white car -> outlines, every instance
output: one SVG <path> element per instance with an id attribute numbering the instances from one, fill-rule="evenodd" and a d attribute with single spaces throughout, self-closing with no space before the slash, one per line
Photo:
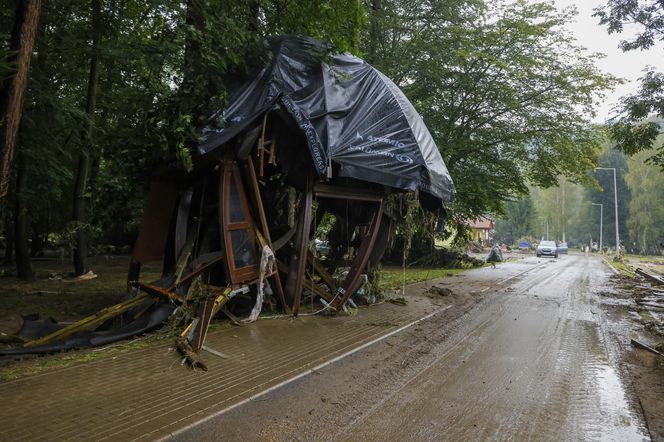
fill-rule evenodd
<path id="1" fill-rule="evenodd" d="M 552 256 L 558 259 L 558 252 L 556 244 L 554 241 L 541 241 L 537 248 L 537 257 L 545 256 Z"/>

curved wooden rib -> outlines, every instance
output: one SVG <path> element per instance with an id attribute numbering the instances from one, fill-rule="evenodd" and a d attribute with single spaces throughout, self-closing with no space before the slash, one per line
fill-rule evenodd
<path id="1" fill-rule="evenodd" d="M 380 228 L 383 211 L 383 199 L 379 200 L 377 209 L 372 218 L 371 226 L 363 239 L 359 249 L 351 265 L 351 269 L 338 291 L 338 295 L 342 298 L 337 297 L 332 306 L 337 312 L 343 307 L 358 286 L 361 274 L 365 268 L 370 255 L 374 247 L 378 233 Z"/>
<path id="2" fill-rule="evenodd" d="M 306 191 L 304 197 L 304 204 L 300 212 L 296 237 L 296 245 L 297 255 L 294 254 L 291 262 L 289 266 L 288 280 L 286 290 L 293 302 L 292 311 L 294 316 L 297 316 L 300 306 L 307 259 L 308 247 L 312 216 L 313 194 L 311 179 L 308 177 Z"/>

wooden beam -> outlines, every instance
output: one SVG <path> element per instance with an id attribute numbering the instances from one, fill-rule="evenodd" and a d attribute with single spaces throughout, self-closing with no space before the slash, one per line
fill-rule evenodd
<path id="1" fill-rule="evenodd" d="M 305 270 L 307 259 L 309 234 L 310 234 L 313 200 L 312 179 L 308 176 L 306 187 L 303 206 L 301 209 L 298 224 L 298 232 L 296 235 L 296 246 L 297 254 L 293 255 L 291 264 L 289 266 L 289 279 L 286 287 L 291 289 L 290 295 L 293 300 L 293 305 L 292 310 L 294 316 L 297 316 L 300 306 Z"/>
<path id="2" fill-rule="evenodd" d="M 192 348 L 197 352 L 204 344 L 209 326 L 212 319 L 224 305 L 228 302 L 231 291 L 231 288 L 220 289 L 216 289 L 212 286 L 206 286 L 206 288 L 211 289 L 218 293 L 218 296 L 209 297 L 203 302 L 199 316 L 199 320 L 193 332 L 194 334 L 193 339 L 190 343 Z"/>
<path id="3" fill-rule="evenodd" d="M 138 288 L 143 291 L 152 295 L 162 296 L 168 299 L 171 299 L 179 301 L 183 301 L 183 298 L 177 294 L 171 291 L 173 289 L 165 289 L 161 287 L 154 285 L 150 284 L 139 283 Z"/>
<path id="4" fill-rule="evenodd" d="M 636 268 L 635 273 L 643 277 L 650 282 L 656 284 L 660 285 L 664 285 L 664 280 L 657 276 L 651 274 L 647 272 L 640 268 Z"/>
<path id="5" fill-rule="evenodd" d="M 142 293 L 135 297 L 126 301 L 104 309 L 92 315 L 78 321 L 70 325 L 41 338 L 30 341 L 25 343 L 24 347 L 32 347 L 47 344 L 57 340 L 62 340 L 76 333 L 87 330 L 93 329 L 102 324 L 106 321 L 123 313 L 140 304 L 150 297 L 147 293 Z"/>
<path id="6" fill-rule="evenodd" d="M 249 176 L 259 217 L 259 221 L 263 232 L 265 243 L 274 251 L 265 213 L 259 186 L 251 156 L 247 157 Z M 288 313 L 288 306 L 285 300 L 284 291 L 280 275 L 278 271 L 274 275 L 275 288 L 277 293 L 277 298 L 284 312 Z M 260 235 L 257 235 L 259 239 L 260 243 Z"/>
<path id="7" fill-rule="evenodd" d="M 323 288 L 317 285 L 311 278 L 307 277 L 305 281 L 306 283 L 306 288 L 310 289 L 315 295 L 319 296 L 324 299 L 328 302 L 332 301 L 334 297 L 330 292 L 328 292 Z"/>
<path id="8" fill-rule="evenodd" d="M 337 290 L 337 286 L 336 282 L 326 269 L 322 266 L 318 260 L 314 259 L 314 256 L 309 251 L 308 256 L 308 263 L 313 266 L 314 271 L 318 274 L 328 287 L 334 292 Z"/>
<path id="9" fill-rule="evenodd" d="M 329 184 L 317 183 L 314 187 L 314 192 L 317 197 L 324 198 L 341 199 L 358 201 L 379 202 L 383 200 L 383 194 L 373 191 L 366 190 L 359 192 L 354 189 L 346 188 Z"/>

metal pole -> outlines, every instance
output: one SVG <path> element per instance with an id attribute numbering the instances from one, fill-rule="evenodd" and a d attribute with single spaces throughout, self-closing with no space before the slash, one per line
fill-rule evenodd
<path id="1" fill-rule="evenodd" d="M 620 252 L 619 229 L 618 209 L 617 192 L 617 187 L 616 170 L 617 169 L 613 168 L 614 186 L 614 191 L 615 213 L 615 221 L 616 243 L 616 257 L 619 258 L 620 256 Z"/>
<path id="2" fill-rule="evenodd" d="M 620 256 L 620 251 L 619 228 L 618 208 L 617 193 L 617 187 L 616 168 L 609 168 L 599 167 L 594 170 L 613 170 L 614 186 L 614 195 L 615 217 L 615 222 L 616 244 L 616 257 L 619 258 Z"/>
<path id="3" fill-rule="evenodd" d="M 562 183 L 562 235 L 562 242 L 566 242 L 566 227 L 565 206 L 565 181 L 563 178 Z"/>

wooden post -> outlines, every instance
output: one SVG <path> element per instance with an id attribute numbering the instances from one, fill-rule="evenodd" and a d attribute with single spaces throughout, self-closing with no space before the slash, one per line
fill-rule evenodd
<path id="1" fill-rule="evenodd" d="M 265 240 L 268 246 L 274 251 L 264 209 L 253 162 L 250 155 L 247 159 L 250 180 L 259 217 L 259 219 Z M 286 312 L 288 312 L 288 307 L 285 299 L 283 287 L 279 272 L 277 271 L 274 276 L 275 286 L 281 307 Z"/>
<path id="2" fill-rule="evenodd" d="M 289 266 L 289 270 L 287 286 L 287 291 L 293 301 L 293 315 L 297 316 L 300 306 L 308 248 L 308 242 L 310 233 L 313 201 L 312 179 L 308 176 L 303 205 L 301 209 L 296 236 L 296 251 Z"/>

